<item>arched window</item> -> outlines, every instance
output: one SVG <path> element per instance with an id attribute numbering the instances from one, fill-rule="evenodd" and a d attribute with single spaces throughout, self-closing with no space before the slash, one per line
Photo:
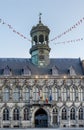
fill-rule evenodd
<path id="1" fill-rule="evenodd" d="M 44 94 L 44 100 L 48 99 L 49 97 L 49 92 L 47 87 L 44 87 L 43 92 L 44 92 L 43 96 Z"/>
<path id="2" fill-rule="evenodd" d="M 39 42 L 43 43 L 44 41 L 44 36 L 43 35 L 39 35 Z"/>
<path id="3" fill-rule="evenodd" d="M 29 87 L 25 87 L 23 94 L 23 98 L 25 101 L 29 101 L 30 97 L 30 88 Z"/>
<path id="4" fill-rule="evenodd" d="M 20 91 L 18 87 L 16 87 L 13 91 L 13 100 L 15 101 L 19 101 L 20 97 Z"/>
<path id="5" fill-rule="evenodd" d="M 10 94 L 9 89 L 10 88 L 5 87 L 7 88 L 4 88 L 3 93 L 3 101 L 9 101 Z"/>
<path id="6" fill-rule="evenodd" d="M 24 120 L 29 120 L 29 110 L 30 109 L 26 108 L 24 110 Z"/>
<path id="7" fill-rule="evenodd" d="M 67 120 L 67 112 L 66 108 L 63 108 L 62 111 L 62 120 Z"/>
<path id="8" fill-rule="evenodd" d="M 75 120 L 75 109 L 73 108 L 71 108 L 70 114 L 70 118 L 71 120 Z"/>
<path id="9" fill-rule="evenodd" d="M 9 111 L 6 107 L 3 111 L 3 120 L 9 120 Z"/>
<path id="10" fill-rule="evenodd" d="M 45 41 L 49 42 L 48 41 L 48 36 L 46 36 L 45 39 Z"/>
<path id="11" fill-rule="evenodd" d="M 52 99 L 56 101 L 58 101 L 58 89 L 55 87 L 53 87 L 52 90 Z"/>
<path id="12" fill-rule="evenodd" d="M 76 93 L 75 88 L 71 87 L 70 90 L 70 99 L 71 101 L 75 101 L 76 95 Z"/>
<path id="13" fill-rule="evenodd" d="M 54 125 L 58 123 L 58 112 L 57 108 L 54 108 L 53 111 L 52 115 L 53 113 L 53 123 Z"/>
<path id="14" fill-rule="evenodd" d="M 37 43 L 37 36 L 34 36 L 34 42 Z"/>
<path id="15" fill-rule="evenodd" d="M 39 91 L 37 87 L 34 87 L 33 90 L 33 100 L 35 101 L 39 100 Z"/>
<path id="16" fill-rule="evenodd" d="M 83 120 L 83 108 L 80 108 L 78 113 L 79 119 L 79 120 Z"/>
<path id="17" fill-rule="evenodd" d="M 66 92 L 66 88 L 62 87 L 61 90 L 62 101 L 66 101 L 67 97 Z"/>
<path id="18" fill-rule="evenodd" d="M 13 120 L 19 120 L 19 109 L 17 108 L 15 108 L 13 112 Z"/>
<path id="19" fill-rule="evenodd" d="M 84 89 L 80 88 L 78 90 L 78 97 L 79 101 L 83 101 L 83 90 Z"/>

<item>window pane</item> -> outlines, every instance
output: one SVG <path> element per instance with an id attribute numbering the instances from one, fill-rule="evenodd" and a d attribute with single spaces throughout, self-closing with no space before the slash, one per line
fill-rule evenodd
<path id="1" fill-rule="evenodd" d="M 30 109 L 26 108 L 24 110 L 24 120 L 29 120 L 29 110 Z"/>
<path id="2" fill-rule="evenodd" d="M 3 111 L 3 120 L 9 120 L 9 111 L 6 107 Z"/>
<path id="3" fill-rule="evenodd" d="M 4 88 L 3 95 L 3 101 L 8 101 L 9 99 L 10 93 L 9 92 L 9 88 Z"/>
<path id="4" fill-rule="evenodd" d="M 34 88 L 33 89 L 33 99 L 34 101 L 39 100 L 39 91 L 37 87 L 36 87 Z"/>
<path id="5" fill-rule="evenodd" d="M 19 88 L 15 88 L 15 90 L 13 92 L 13 97 L 14 101 L 19 101 L 20 97 L 20 92 Z"/>
<path id="6" fill-rule="evenodd" d="M 24 96 L 23 94 L 24 97 L 23 97 L 25 101 L 29 101 L 30 97 L 30 89 L 26 87 L 24 90 L 24 94 L 23 92 Z"/>
<path id="7" fill-rule="evenodd" d="M 62 120 L 67 120 L 67 112 L 65 108 L 63 108 L 62 111 Z"/>
<path id="8" fill-rule="evenodd" d="M 71 120 L 75 120 L 75 109 L 73 107 L 70 112 L 70 118 Z"/>
<path id="9" fill-rule="evenodd" d="M 15 120 L 19 120 L 19 111 L 16 107 L 13 112 L 13 119 Z"/>
<path id="10" fill-rule="evenodd" d="M 79 113 L 79 120 L 83 120 L 83 108 L 80 108 L 79 111 L 78 115 Z"/>
<path id="11" fill-rule="evenodd" d="M 53 113 L 53 123 L 55 126 L 58 122 L 58 112 L 57 108 L 54 108 L 53 111 L 52 115 Z"/>

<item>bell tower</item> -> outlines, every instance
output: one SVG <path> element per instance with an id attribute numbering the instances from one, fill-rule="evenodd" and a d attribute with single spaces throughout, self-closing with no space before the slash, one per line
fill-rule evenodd
<path id="1" fill-rule="evenodd" d="M 51 49 L 50 50 L 49 43 L 49 35 L 50 31 L 48 27 L 44 25 L 41 21 L 41 12 L 39 15 L 39 23 L 35 26 L 33 26 L 30 32 L 30 33 L 32 40 L 32 45 L 30 49 L 31 59 L 33 64 L 37 65 L 39 67 L 44 67 L 48 65 L 49 63 L 49 53 Z"/>

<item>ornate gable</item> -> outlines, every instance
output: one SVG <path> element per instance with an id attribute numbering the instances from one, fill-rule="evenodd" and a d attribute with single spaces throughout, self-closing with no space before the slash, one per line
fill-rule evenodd
<path id="1" fill-rule="evenodd" d="M 55 66 L 53 66 L 52 69 L 52 75 L 58 76 L 59 75 L 58 72 L 58 68 Z"/>
<path id="2" fill-rule="evenodd" d="M 9 75 L 10 77 L 11 73 L 12 75 L 11 70 L 8 65 L 4 68 L 3 73 L 3 75 L 7 75 L 8 76 Z"/>
<path id="3" fill-rule="evenodd" d="M 24 67 L 22 70 L 22 75 L 27 76 L 31 75 L 31 71 L 29 67 L 25 66 Z"/>
<path id="4" fill-rule="evenodd" d="M 69 74 L 72 75 L 76 75 L 75 69 L 74 69 L 72 65 L 69 69 Z"/>

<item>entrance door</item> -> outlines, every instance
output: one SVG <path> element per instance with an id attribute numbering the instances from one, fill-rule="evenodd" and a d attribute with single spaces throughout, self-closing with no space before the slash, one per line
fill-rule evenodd
<path id="1" fill-rule="evenodd" d="M 40 128 L 44 127 L 48 127 L 48 117 L 46 111 L 41 108 L 35 113 L 35 127 L 40 127 Z"/>

